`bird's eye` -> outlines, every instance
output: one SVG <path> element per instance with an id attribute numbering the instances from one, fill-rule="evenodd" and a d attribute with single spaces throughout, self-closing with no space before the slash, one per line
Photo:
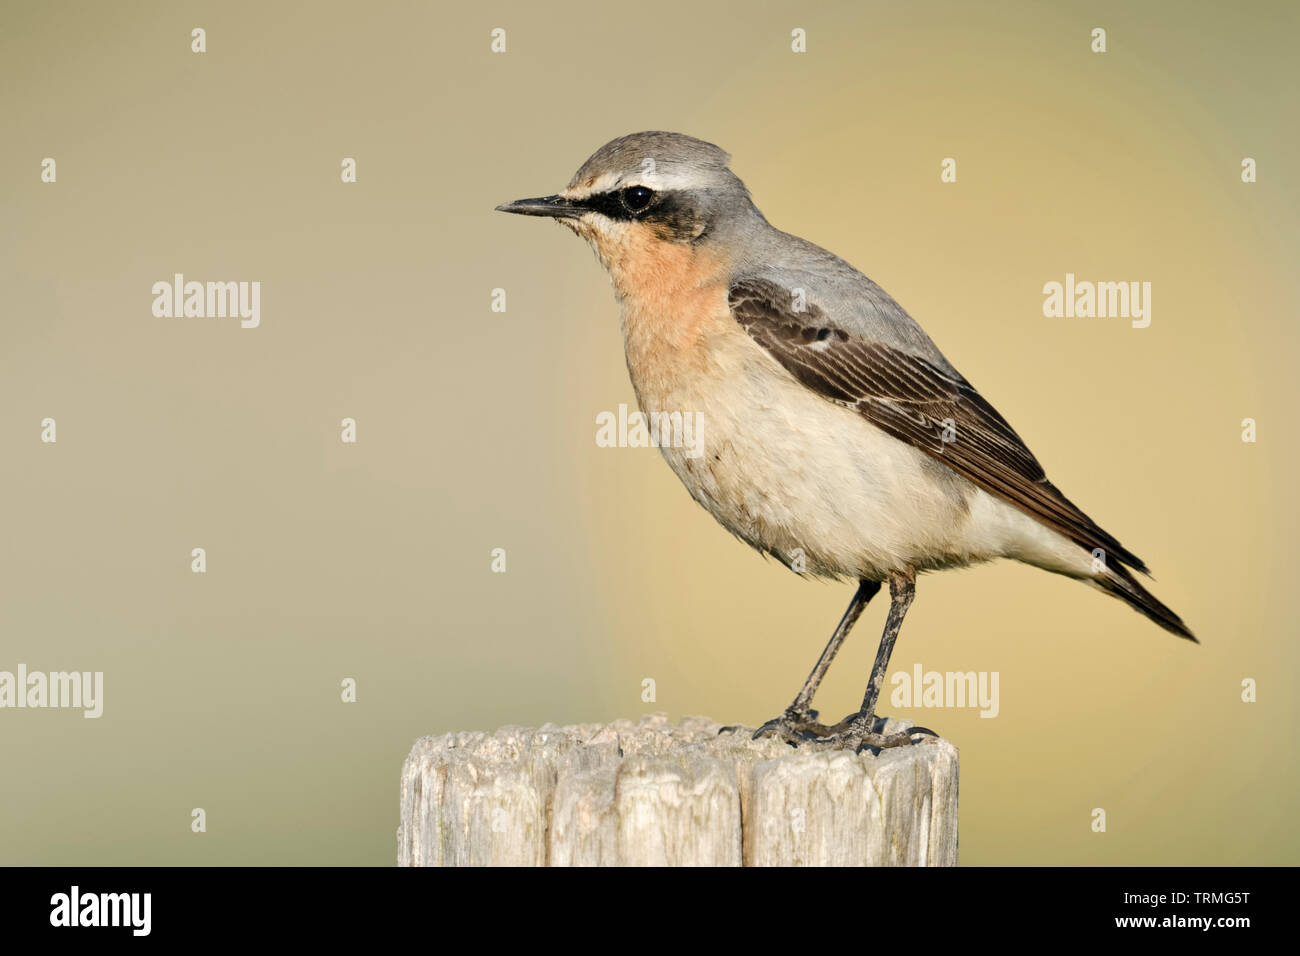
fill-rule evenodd
<path id="1" fill-rule="evenodd" d="M 627 209 L 633 212 L 639 212 L 646 209 L 654 195 L 652 190 L 643 186 L 632 186 L 621 191 L 621 199 Z"/>

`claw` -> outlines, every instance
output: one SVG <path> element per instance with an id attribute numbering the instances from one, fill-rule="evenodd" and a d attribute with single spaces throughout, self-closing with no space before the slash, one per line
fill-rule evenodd
<path id="1" fill-rule="evenodd" d="M 795 747 L 810 745 L 815 750 L 852 747 L 857 753 L 866 748 L 878 750 L 910 745 L 917 742 L 912 739 L 918 735 L 926 735 L 938 739 L 940 735 L 928 728 L 916 726 L 893 734 L 885 734 L 878 731 L 878 726 L 883 726 L 883 719 L 860 712 L 848 715 L 835 725 L 827 726 L 818 722 L 819 713 L 815 710 L 790 707 L 778 717 L 766 722 L 753 732 L 752 739 L 775 738 Z M 737 733 L 746 729 L 738 724 L 720 727 L 718 733 Z"/>
<path id="2" fill-rule="evenodd" d="M 857 753 L 867 747 L 879 750 L 909 745 L 913 743 L 912 737 L 918 734 L 927 735 L 938 738 L 939 734 L 925 727 L 913 727 L 907 730 L 892 734 L 884 734 L 877 731 L 877 723 L 882 721 L 873 714 L 865 714 L 858 712 L 847 716 L 837 724 L 828 729 L 828 733 L 819 739 L 819 743 L 844 747 L 852 746 Z"/>
<path id="3" fill-rule="evenodd" d="M 765 737 L 774 737 L 794 746 L 804 741 L 816 740 L 827 731 L 826 727 L 818 722 L 818 711 L 811 709 L 798 709 L 791 707 L 778 717 L 766 722 L 753 733 L 752 739 L 759 739 Z"/>

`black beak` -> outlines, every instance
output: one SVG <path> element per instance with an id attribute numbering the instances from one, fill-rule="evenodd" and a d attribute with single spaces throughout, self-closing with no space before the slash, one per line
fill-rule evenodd
<path id="1" fill-rule="evenodd" d="M 588 211 L 584 206 L 558 195 L 518 200 L 513 202 L 505 203 L 494 208 L 498 211 L 524 215 L 549 217 L 558 219 L 569 218 L 578 218 Z"/>

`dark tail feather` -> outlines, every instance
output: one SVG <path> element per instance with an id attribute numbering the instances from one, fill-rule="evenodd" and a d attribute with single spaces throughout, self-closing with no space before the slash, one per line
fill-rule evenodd
<path id="1" fill-rule="evenodd" d="M 1162 603 L 1143 587 L 1122 564 L 1109 565 L 1104 575 L 1091 580 L 1101 589 L 1127 603 L 1136 610 L 1167 630 L 1194 643 L 1200 643 L 1174 611 Z"/>

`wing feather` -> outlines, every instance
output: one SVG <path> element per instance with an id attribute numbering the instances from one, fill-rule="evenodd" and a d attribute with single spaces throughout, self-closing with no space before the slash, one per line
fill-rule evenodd
<path id="1" fill-rule="evenodd" d="M 728 295 L 733 318 L 799 382 L 831 401 L 852 408 L 887 433 L 927 453 L 987 491 L 1018 508 L 1088 550 L 1102 549 L 1106 555 L 1145 573 L 1146 565 L 1074 505 L 1047 480 L 1043 468 L 1004 418 L 960 375 L 944 369 L 925 358 L 864 337 L 840 327 L 813 302 L 796 312 L 792 292 L 767 278 L 746 278 L 732 284 Z"/>

